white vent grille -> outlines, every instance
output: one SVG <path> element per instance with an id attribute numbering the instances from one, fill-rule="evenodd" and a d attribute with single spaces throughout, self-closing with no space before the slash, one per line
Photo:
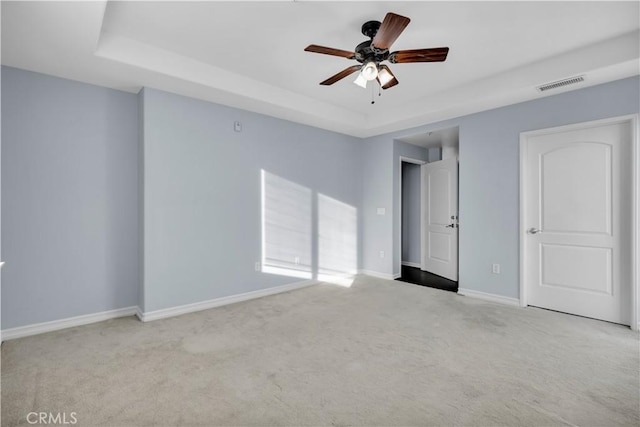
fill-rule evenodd
<path id="1" fill-rule="evenodd" d="M 543 92 L 549 90 L 555 89 L 569 85 L 579 83 L 585 81 L 584 76 L 577 76 L 569 78 L 541 85 L 536 87 L 537 91 Z"/>

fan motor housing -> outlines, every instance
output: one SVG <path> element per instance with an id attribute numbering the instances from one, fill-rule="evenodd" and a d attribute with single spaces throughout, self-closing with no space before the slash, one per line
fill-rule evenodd
<path id="1" fill-rule="evenodd" d="M 371 46 L 372 42 L 371 39 L 363 42 L 356 46 L 354 50 L 355 54 L 355 58 L 358 62 L 363 63 L 366 61 L 372 60 L 378 63 L 385 60 L 389 58 L 389 53 L 388 49 L 382 50 L 377 50 Z"/>
<path id="2" fill-rule="evenodd" d="M 366 61 L 372 60 L 378 63 L 388 58 L 389 54 L 388 49 L 381 50 L 372 46 L 372 41 L 381 26 L 381 21 L 367 21 L 362 26 L 361 30 L 363 34 L 371 39 L 361 43 L 354 49 L 355 54 L 355 58 L 358 62 L 363 63 Z"/>
<path id="3" fill-rule="evenodd" d="M 377 21 L 366 21 L 362 26 L 361 30 L 362 34 L 372 39 L 374 38 L 377 33 L 377 32 L 381 25 L 381 22 Z"/>

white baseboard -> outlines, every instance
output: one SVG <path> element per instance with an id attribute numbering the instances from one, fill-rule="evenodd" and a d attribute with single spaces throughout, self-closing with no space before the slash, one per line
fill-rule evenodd
<path id="1" fill-rule="evenodd" d="M 520 303 L 519 299 L 494 294 L 486 293 L 469 289 L 459 288 L 458 290 L 458 294 L 461 295 L 484 300 L 493 302 L 503 304 L 520 307 Z"/>
<path id="2" fill-rule="evenodd" d="M 135 313 L 141 321 L 147 322 L 172 317 L 204 310 L 253 299 L 298 289 L 320 283 L 313 280 L 306 280 L 285 285 L 228 296 L 200 302 L 146 312 L 142 312 L 139 308 Z"/>
<path id="3" fill-rule="evenodd" d="M 373 277 L 390 280 L 393 280 L 401 276 L 399 275 L 401 274 L 396 274 L 382 273 L 374 271 L 368 270 L 360 270 L 359 273 Z"/>
<path id="4" fill-rule="evenodd" d="M 402 261 L 401 264 L 405 266 L 413 267 L 417 268 L 421 268 L 421 264 L 419 263 L 404 261 Z"/>
<path id="5" fill-rule="evenodd" d="M 136 314 L 137 307 L 129 307 L 74 317 L 24 326 L 2 330 L 2 340 L 5 341 L 59 330 L 103 321 L 116 318 L 123 317 L 132 316 Z"/>
<path id="6" fill-rule="evenodd" d="M 138 306 L 137 308 L 136 306 L 136 310 L 135 314 L 136 316 L 139 320 L 144 322 L 144 313 L 142 309 Z"/>

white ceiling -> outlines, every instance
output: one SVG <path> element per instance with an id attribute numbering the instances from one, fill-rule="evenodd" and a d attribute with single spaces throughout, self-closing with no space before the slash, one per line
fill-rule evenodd
<path id="1" fill-rule="evenodd" d="M 420 146 L 424 148 L 445 147 L 449 147 L 453 148 L 459 146 L 459 126 L 425 132 L 419 133 L 401 138 L 397 140 L 404 142 Z"/>
<path id="2" fill-rule="evenodd" d="M 305 1 L 255 2 L 2 2 L 2 64 L 132 92 L 148 86 L 361 137 L 379 134 L 639 74 L 640 2 L 309 2 Z M 381 20 L 389 10 L 412 19 L 391 50 L 447 46 L 451 49 L 445 63 L 394 64 L 390 65 L 401 84 L 384 92 L 371 105 L 371 92 L 352 84 L 355 75 L 326 88 L 317 83 L 356 62 L 341 58 L 303 52 L 304 47 L 312 43 L 348 50 L 365 40 L 359 29 L 366 20 Z M 580 74 L 586 75 L 585 83 L 541 94 L 534 89 L 536 85 Z"/>

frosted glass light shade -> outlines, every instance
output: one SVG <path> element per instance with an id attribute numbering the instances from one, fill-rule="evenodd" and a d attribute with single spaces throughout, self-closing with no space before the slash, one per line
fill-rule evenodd
<path id="1" fill-rule="evenodd" d="M 363 77 L 362 73 L 358 73 L 358 75 L 355 81 L 353 82 L 357 85 L 363 88 L 366 88 L 367 82 L 367 80 Z"/>
<path id="2" fill-rule="evenodd" d="M 380 85 L 383 86 L 390 82 L 393 78 L 393 76 L 384 68 L 379 71 L 378 76 L 379 82 L 380 80 Z"/>
<path id="3" fill-rule="evenodd" d="M 378 69 L 376 64 L 372 61 L 369 61 L 371 62 L 366 63 L 362 69 L 361 73 L 364 78 L 369 81 L 374 80 L 378 75 Z"/>

